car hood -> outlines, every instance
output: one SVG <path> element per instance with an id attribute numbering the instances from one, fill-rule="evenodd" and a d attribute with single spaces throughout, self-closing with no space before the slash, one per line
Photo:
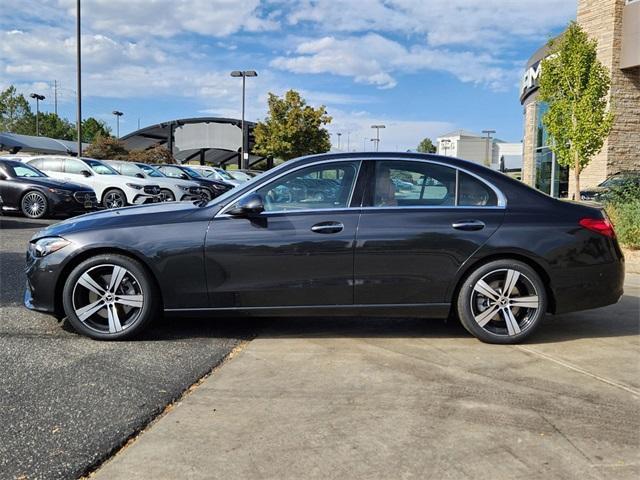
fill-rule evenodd
<path id="1" fill-rule="evenodd" d="M 190 215 L 201 213 L 206 208 L 198 206 L 191 202 L 164 202 L 155 204 L 135 206 L 89 213 L 68 219 L 50 226 L 33 235 L 32 240 L 45 237 L 58 236 L 66 237 L 82 231 L 120 228 L 125 228 L 130 225 L 154 225 L 179 221 Z M 217 208 L 207 208 L 207 213 L 212 219 L 215 214 Z"/>
<path id="2" fill-rule="evenodd" d="M 77 183 L 54 179 L 49 177 L 22 177 L 21 180 L 33 184 L 51 188 L 55 188 L 71 190 L 76 191 L 82 190 L 83 191 L 93 191 L 93 189 L 89 186 Z"/>

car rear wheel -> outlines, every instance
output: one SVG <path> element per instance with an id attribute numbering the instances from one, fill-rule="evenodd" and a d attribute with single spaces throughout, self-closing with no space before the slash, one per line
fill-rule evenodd
<path id="1" fill-rule="evenodd" d="M 89 259 L 76 266 L 66 280 L 63 290 L 63 307 L 69 321 L 75 330 L 79 333 L 95 339 L 106 340 L 118 340 L 131 338 L 146 328 L 157 314 L 159 309 L 158 293 L 151 276 L 139 262 L 123 255 L 111 254 L 102 254 Z"/>
<path id="2" fill-rule="evenodd" d="M 172 191 L 168 189 L 161 189 L 160 192 L 160 201 L 165 202 L 171 202 L 175 201 L 175 197 Z"/>
<path id="3" fill-rule="evenodd" d="M 468 331 L 479 339 L 487 343 L 510 344 L 520 342 L 530 335 L 539 325 L 544 317 L 547 305 L 547 294 L 540 276 L 528 265 L 518 261 L 505 259 L 490 262 L 481 266 L 471 273 L 461 286 L 457 300 L 457 312 L 462 324 Z"/>
<path id="4" fill-rule="evenodd" d="M 48 208 L 48 202 L 46 197 L 43 193 L 36 191 L 28 191 L 23 197 L 21 203 L 21 210 L 24 215 L 29 218 L 41 218 L 46 215 Z"/>
<path id="5" fill-rule="evenodd" d="M 120 208 L 126 206 L 127 202 L 125 194 L 121 190 L 117 189 L 111 189 L 106 191 L 103 197 L 103 206 L 108 209 L 116 208 Z"/>

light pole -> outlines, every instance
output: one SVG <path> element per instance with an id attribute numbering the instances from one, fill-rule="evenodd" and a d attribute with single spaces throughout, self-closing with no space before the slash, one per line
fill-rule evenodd
<path id="1" fill-rule="evenodd" d="M 338 150 L 340 150 L 341 146 L 341 139 L 342 133 L 340 132 L 337 133 L 338 141 Z"/>
<path id="2" fill-rule="evenodd" d="M 77 97 L 77 156 L 82 157 L 82 123 L 81 94 L 81 9 L 80 0 L 77 0 L 76 5 L 76 38 L 77 46 L 76 53 Z"/>
<path id="3" fill-rule="evenodd" d="M 373 125 L 370 127 L 376 129 L 376 138 L 371 141 L 375 141 L 376 147 L 375 151 L 378 152 L 379 150 L 379 144 L 380 140 L 379 133 L 380 129 L 382 129 L 386 128 L 386 126 L 382 124 L 378 124 L 380 125 Z"/>
<path id="4" fill-rule="evenodd" d="M 30 93 L 30 97 L 36 100 L 36 135 L 40 137 L 39 126 L 39 101 L 44 100 L 46 96 L 35 93 Z"/>
<path id="5" fill-rule="evenodd" d="M 449 139 L 444 139 L 440 141 L 442 148 L 443 146 L 444 152 L 444 156 L 447 156 L 447 153 L 449 148 L 451 144 L 451 140 Z"/>
<path id="6" fill-rule="evenodd" d="M 111 113 L 116 116 L 116 138 L 118 139 L 120 138 L 119 133 L 119 120 L 120 118 L 123 114 L 123 112 L 116 110 L 115 110 Z"/>
<path id="7" fill-rule="evenodd" d="M 243 169 L 248 169 L 248 153 L 247 136 L 245 130 L 245 97 L 246 81 L 246 77 L 257 77 L 257 72 L 253 70 L 245 70 L 243 71 L 232 71 L 230 75 L 233 77 L 242 77 L 242 110 L 241 127 L 242 133 L 241 156 L 241 165 Z"/>
<path id="8" fill-rule="evenodd" d="M 494 130 L 483 130 L 482 133 L 487 135 L 486 140 L 485 164 L 485 166 L 490 167 L 491 163 L 490 153 L 490 147 L 489 147 L 491 140 L 491 135 L 497 132 Z"/>

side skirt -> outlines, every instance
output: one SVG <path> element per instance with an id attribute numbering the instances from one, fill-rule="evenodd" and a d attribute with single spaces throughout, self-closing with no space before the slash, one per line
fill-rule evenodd
<path id="1" fill-rule="evenodd" d="M 190 309 L 186 308 L 174 309 L 168 308 L 163 311 L 168 314 L 179 314 L 204 316 L 317 316 L 335 315 L 340 316 L 375 316 L 408 317 L 445 318 L 449 316 L 451 303 L 438 303 L 436 304 L 386 304 L 364 305 L 317 305 L 262 307 L 246 307 L 200 308 Z"/>

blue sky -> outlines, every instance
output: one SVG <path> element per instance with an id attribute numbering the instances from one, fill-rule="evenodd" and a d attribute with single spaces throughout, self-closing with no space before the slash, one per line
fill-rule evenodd
<path id="1" fill-rule="evenodd" d="M 434 137 L 458 128 L 478 131 L 488 128 L 496 130 L 498 137 L 508 141 L 522 140 L 522 109 L 518 101 L 518 86 L 525 60 L 549 38 L 560 32 L 575 16 L 576 0 L 289 0 L 83 0 L 83 113 L 114 123 L 111 110 L 122 110 L 121 134 L 137 129 L 138 117 L 142 126 L 176 118 L 203 116 L 240 117 L 240 80 L 229 77 L 231 69 L 256 69 L 260 76 L 248 80 L 247 119 L 256 120 L 265 117 L 267 92 L 281 94 L 289 88 L 299 89 L 312 105 L 324 104 L 334 119 L 328 130 L 342 133 L 343 150 L 349 137 L 350 149 L 371 148 L 371 123 L 385 123 L 380 148 L 388 151 L 414 148 L 424 136 Z M 42 109 L 53 111 L 53 80 L 60 82 L 58 110 L 64 116 L 75 119 L 75 0 L 4 0 L 0 24 L 0 89 L 14 83 L 24 93 L 36 91 L 47 96 Z"/>

